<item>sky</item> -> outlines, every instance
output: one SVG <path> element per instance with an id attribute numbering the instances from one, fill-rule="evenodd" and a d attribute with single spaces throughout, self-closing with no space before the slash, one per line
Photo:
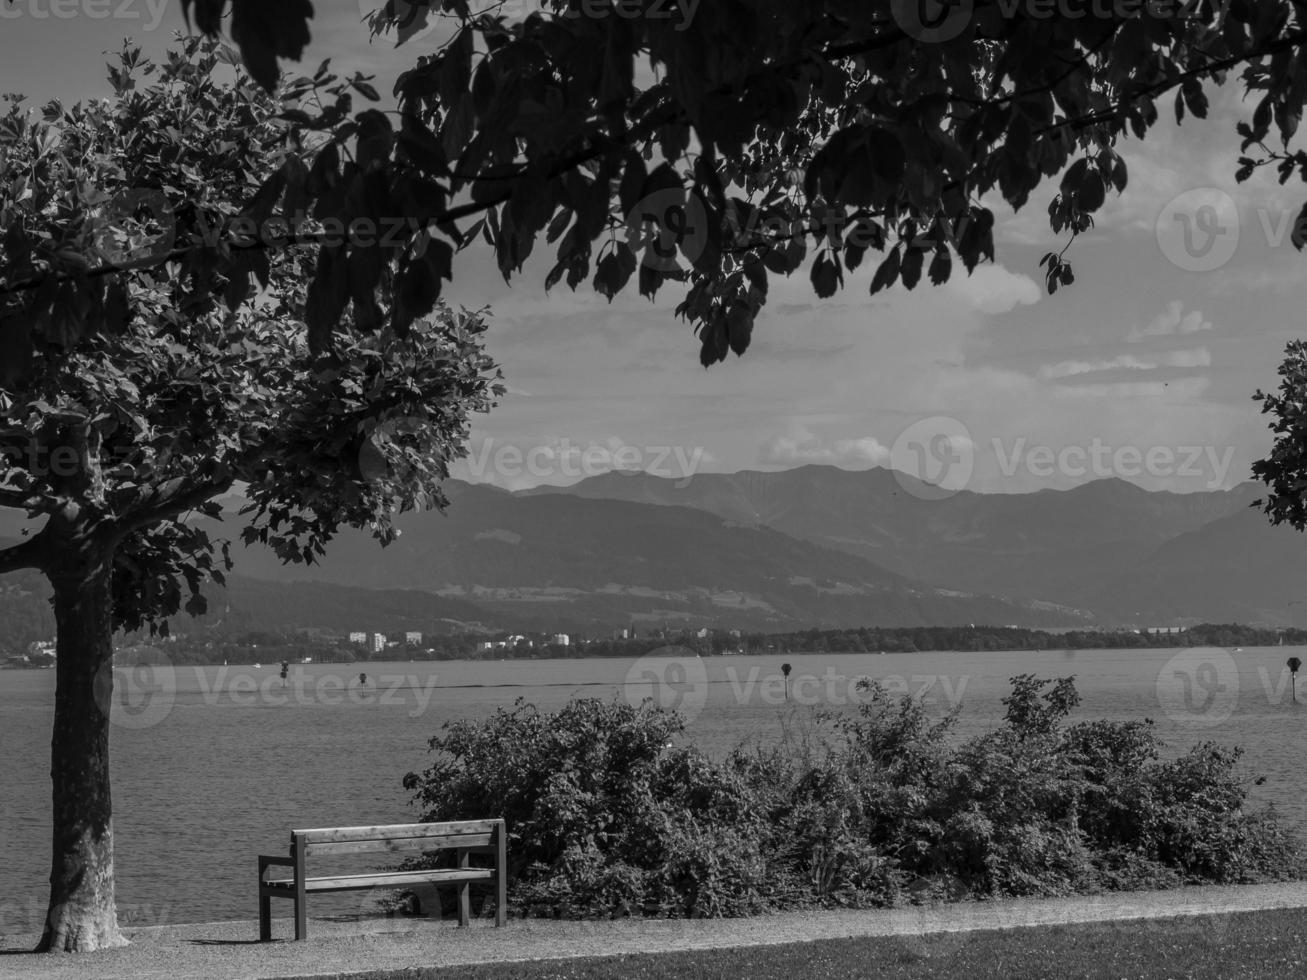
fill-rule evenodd
<path id="1" fill-rule="evenodd" d="M 1307 260 L 1290 245 L 1290 231 L 1307 192 L 1297 179 L 1282 188 L 1269 176 L 1236 185 L 1236 120 L 1250 113 L 1232 86 L 1210 91 L 1211 118 L 1177 126 L 1168 106 L 1146 142 L 1123 142 L 1130 182 L 1069 251 L 1077 282 L 1047 296 L 1038 264 L 1041 255 L 1066 243 L 1047 226 L 1047 206 L 1057 185 L 1049 181 L 1018 214 L 995 198 L 997 260 L 965 276 L 959 263 L 948 285 L 868 294 L 875 253 L 833 299 L 817 300 L 804 269 L 787 280 L 775 280 L 746 355 L 704 370 L 690 326 L 672 314 L 680 295 L 671 284 L 651 303 L 632 291 L 609 303 L 590 289 L 542 288 L 552 255 L 543 242 L 521 275 L 507 285 L 482 245 L 458 256 L 448 301 L 490 311 L 489 351 L 502 367 L 509 393 L 489 415 L 476 417 L 468 455 L 454 475 L 516 489 L 543 483 L 564 484 L 617 467 L 673 477 L 823 464 L 855 469 L 889 465 L 951 488 L 1003 493 L 1063 488 L 1115 476 L 1150 489 L 1184 492 L 1226 489 L 1250 478 L 1249 464 L 1267 453 L 1272 439 L 1253 392 L 1276 387 L 1284 345 L 1303 334 Z M 33 103 L 108 95 L 104 64 L 126 35 L 157 55 L 185 25 L 179 0 L 0 0 L 0 92 L 24 92 Z M 338 71 L 376 74 L 381 91 L 438 36 L 420 37 L 397 49 L 390 39 L 370 39 L 362 17 L 382 0 L 319 0 L 305 71 L 329 57 Z"/>

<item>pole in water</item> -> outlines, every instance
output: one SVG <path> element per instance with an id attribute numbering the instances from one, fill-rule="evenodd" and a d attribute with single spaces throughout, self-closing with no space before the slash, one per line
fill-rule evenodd
<path id="1" fill-rule="evenodd" d="M 1297 703 L 1296 692 L 1296 675 L 1302 663 L 1300 659 L 1296 656 L 1291 656 L 1287 661 L 1287 665 L 1291 672 L 1293 695 L 1293 701 Z"/>

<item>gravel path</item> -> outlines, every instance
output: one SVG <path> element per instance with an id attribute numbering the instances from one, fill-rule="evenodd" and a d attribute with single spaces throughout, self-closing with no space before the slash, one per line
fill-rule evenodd
<path id="1" fill-rule="evenodd" d="M 460 931 L 453 923 L 419 919 L 311 920 L 309 941 L 256 943 L 257 928 L 254 922 L 205 923 L 125 930 L 133 943 L 128 948 L 78 956 L 37 956 L 26 953 L 37 937 L 0 936 L 0 980 L 223 980 L 227 978 L 400 977 L 417 980 L 425 968 L 481 963 L 770 944 L 867 936 L 896 936 L 920 955 L 952 950 L 967 942 L 971 930 L 1198 916 L 1193 925 L 1208 940 L 1217 942 L 1232 913 L 1269 909 L 1307 907 L 1307 882 L 1251 886 L 1207 887 L 1057 899 L 1020 899 L 889 910 L 787 913 L 748 919 L 716 920 L 627 920 L 587 922 L 512 920 L 501 930 L 486 920 Z M 276 937 L 291 936 L 289 920 L 279 919 L 273 928 Z M 1158 924 L 1172 937 L 1177 926 Z"/>

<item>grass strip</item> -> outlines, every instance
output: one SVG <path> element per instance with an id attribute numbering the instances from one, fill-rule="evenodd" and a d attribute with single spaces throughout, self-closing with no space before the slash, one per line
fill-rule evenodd
<path id="1" fill-rule="evenodd" d="M 469 966 L 421 971 L 422 979 L 499 980 L 739 980 L 944 980 L 1078 980 L 1154 980 L 1287 978 L 1307 976 L 1307 910 L 1290 909 L 1084 924 L 902 936 L 823 940 L 776 945 Z"/>

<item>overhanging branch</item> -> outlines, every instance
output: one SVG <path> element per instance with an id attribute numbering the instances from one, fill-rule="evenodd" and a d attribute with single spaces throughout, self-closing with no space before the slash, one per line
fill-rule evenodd
<path id="1" fill-rule="evenodd" d="M 31 568 L 43 569 L 46 563 L 47 553 L 45 532 L 42 531 L 20 543 L 0 551 L 0 574 Z"/>
<path id="2" fill-rule="evenodd" d="M 125 534 L 175 517 L 199 506 L 230 489 L 234 481 L 231 477 L 197 482 L 191 478 L 178 477 L 138 493 L 135 498 L 122 507 L 118 521 L 121 533 Z"/>
<path id="3" fill-rule="evenodd" d="M 52 511 L 58 506 L 57 502 L 43 494 L 33 492 L 4 484 L 0 484 L 0 507 L 43 512 Z"/>
<path id="4" fill-rule="evenodd" d="M 1125 92 L 1107 107 L 1078 117 L 1059 119 L 1034 131 L 1036 136 L 1063 129 L 1077 130 L 1116 120 L 1127 108 L 1140 99 L 1157 97 L 1194 78 L 1202 79 L 1285 50 L 1295 49 L 1307 41 L 1307 31 L 1299 30 L 1250 49 L 1192 67 L 1137 90 Z M 687 121 L 685 108 L 664 103 L 629 129 L 616 134 L 602 133 L 590 145 L 550 167 L 546 175 L 554 178 L 621 148 L 633 146 L 652 135 L 661 124 Z M 48 272 L 10 283 L 0 282 L 0 297 L 33 291 L 49 281 L 87 280 L 134 270 L 157 267 L 183 258 L 206 245 L 189 242 L 171 249 L 124 262 L 103 264 L 76 273 Z M 803 68 L 818 58 L 825 61 L 849 58 L 908 40 L 898 27 L 855 42 L 829 45 L 759 71 L 784 74 Z M 479 200 L 452 206 L 424 216 L 414 216 L 422 228 L 440 227 L 479 214 L 510 200 L 511 186 Z M 235 238 L 222 242 L 229 251 L 264 250 L 275 246 L 320 245 L 339 236 L 335 231 L 291 234 L 275 244 L 262 238 Z M 1109 32 L 1061 75 L 1044 86 L 1021 93 L 1009 93 L 977 104 L 991 106 L 999 105 L 1033 92 L 1051 90 L 1084 64 L 1115 32 Z M 526 165 L 521 172 L 504 175 L 476 175 L 477 181 L 518 180 L 530 169 Z M 728 93 L 728 88 L 713 89 L 713 93 Z M 975 166 L 964 180 L 980 168 Z"/>

